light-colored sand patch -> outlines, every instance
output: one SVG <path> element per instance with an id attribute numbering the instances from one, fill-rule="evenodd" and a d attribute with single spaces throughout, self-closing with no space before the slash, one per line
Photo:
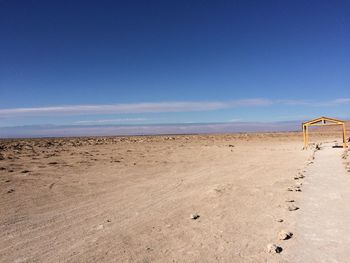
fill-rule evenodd
<path id="1" fill-rule="evenodd" d="M 285 255 L 289 262 L 301 262 L 305 263 L 320 262 L 348 262 L 350 258 L 350 221 L 350 173 L 346 172 L 344 161 L 341 157 L 345 149 L 339 148 L 333 148 L 334 143 L 329 143 L 321 145 L 321 150 L 317 151 L 315 155 L 315 160 L 307 167 L 303 184 L 303 194 L 299 201 L 300 209 L 293 219 L 295 223 L 293 227 L 296 233 L 290 243 L 291 246 L 286 251 Z"/>

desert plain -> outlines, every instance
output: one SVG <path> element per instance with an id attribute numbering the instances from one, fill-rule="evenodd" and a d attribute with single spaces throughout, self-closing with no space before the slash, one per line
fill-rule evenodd
<path id="1" fill-rule="evenodd" d="M 347 178 L 347 150 L 335 147 L 339 143 L 334 139 L 318 135 L 313 139 L 326 142 L 319 147 L 313 144 L 307 150 L 303 150 L 302 134 L 298 132 L 280 133 L 227 134 L 219 135 L 178 135 L 156 136 L 19 139 L 0 139 L 0 262 L 261 262 L 322 262 L 312 260 L 315 249 L 322 249 L 323 244 L 310 250 L 310 254 L 301 253 L 310 237 L 302 233 L 310 231 L 322 231 L 323 227 L 308 222 L 322 217 L 323 208 L 311 207 L 317 200 L 318 191 L 311 187 L 319 181 L 316 174 L 328 168 L 317 167 L 318 154 L 325 153 L 318 165 L 323 166 L 330 154 L 339 165 L 331 171 L 344 169 L 344 181 L 335 181 L 344 185 L 344 193 L 340 199 L 347 201 L 346 186 L 350 183 Z M 286 240 L 281 240 L 278 234 L 282 231 L 289 231 L 294 234 Z M 282 251 L 268 251 L 268 244 L 276 244 Z M 334 202 L 340 201 L 336 195 L 321 197 Z M 322 184 L 323 192 L 327 191 L 327 184 Z M 346 214 L 350 209 L 343 209 Z"/>

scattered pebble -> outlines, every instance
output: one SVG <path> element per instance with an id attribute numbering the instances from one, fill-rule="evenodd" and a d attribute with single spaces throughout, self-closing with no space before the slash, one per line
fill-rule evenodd
<path id="1" fill-rule="evenodd" d="M 288 186 L 287 191 L 291 191 L 292 193 L 292 191 L 297 192 L 301 192 L 302 191 L 299 185 L 295 185 L 297 186 L 289 187 Z"/>
<path id="2" fill-rule="evenodd" d="M 284 222 L 284 220 L 282 219 L 277 219 L 277 222 L 282 223 L 280 222 Z"/>
<path id="3" fill-rule="evenodd" d="M 281 230 L 278 235 L 278 238 L 281 240 L 286 240 L 290 239 L 293 235 L 293 234 L 294 233 L 290 232 L 284 230 Z"/>
<path id="4" fill-rule="evenodd" d="M 20 172 L 22 173 L 29 173 L 31 171 L 27 170 L 23 170 L 23 171 Z"/>
<path id="5" fill-rule="evenodd" d="M 272 244 L 268 244 L 267 247 L 267 252 L 270 253 L 281 253 L 283 249 L 281 249 L 283 248 L 275 244 L 270 243 Z"/>
<path id="6" fill-rule="evenodd" d="M 299 209 L 299 207 L 298 207 L 293 204 L 288 206 L 288 211 L 295 211 Z"/>
<path id="7" fill-rule="evenodd" d="M 291 203 L 296 201 L 292 199 L 288 199 L 290 200 L 286 200 L 286 202 L 291 202 Z"/>
<path id="8" fill-rule="evenodd" d="M 302 173 L 298 173 L 298 175 L 293 178 L 296 180 L 297 180 L 305 178 L 305 177 Z"/>
<path id="9" fill-rule="evenodd" d="M 191 214 L 190 217 L 191 219 L 195 220 L 199 218 L 201 216 L 199 214 L 195 213 L 193 214 Z"/>
<path id="10" fill-rule="evenodd" d="M 7 191 L 7 193 L 11 193 L 15 191 L 14 189 L 11 189 Z"/>

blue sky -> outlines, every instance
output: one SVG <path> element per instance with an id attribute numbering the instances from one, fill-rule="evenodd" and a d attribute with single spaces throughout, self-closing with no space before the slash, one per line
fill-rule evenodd
<path id="1" fill-rule="evenodd" d="M 300 120 L 325 115 L 350 119 L 350 1 L 131 1 L 4 1 L 0 2 L 0 127 L 23 125 L 50 124 L 131 124 L 247 121 L 277 121 Z"/>

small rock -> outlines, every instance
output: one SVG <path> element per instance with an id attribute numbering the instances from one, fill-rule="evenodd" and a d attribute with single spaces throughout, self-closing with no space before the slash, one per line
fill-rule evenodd
<path id="1" fill-rule="evenodd" d="M 300 208 L 296 206 L 292 204 L 293 205 L 289 205 L 288 207 L 288 211 L 295 211 L 299 209 Z"/>
<path id="2" fill-rule="evenodd" d="M 280 222 L 284 222 L 284 220 L 282 219 L 277 219 L 277 222 L 282 223 Z"/>
<path id="3" fill-rule="evenodd" d="M 236 147 L 234 145 L 230 144 L 229 147 Z"/>
<path id="4" fill-rule="evenodd" d="M 191 219 L 195 220 L 199 218 L 201 216 L 199 214 L 195 213 L 193 214 L 191 214 L 190 217 Z"/>
<path id="5" fill-rule="evenodd" d="M 98 230 L 101 230 L 105 227 L 102 225 L 103 224 L 99 225 L 95 228 Z"/>
<path id="6" fill-rule="evenodd" d="M 16 190 L 13 189 L 11 189 L 6 192 L 8 193 L 12 193 Z"/>
<path id="7" fill-rule="evenodd" d="M 284 230 L 281 230 L 278 235 L 278 238 L 281 240 L 286 240 L 290 239 L 293 235 L 293 234 L 294 233 L 290 232 Z"/>
<path id="8" fill-rule="evenodd" d="M 286 200 L 286 202 L 291 202 L 291 203 L 296 201 L 292 199 L 288 199 L 290 200 Z"/>
<path id="9" fill-rule="evenodd" d="M 268 244 L 267 247 L 267 252 L 270 253 L 281 253 L 283 249 L 281 249 L 283 248 L 275 244 Z"/>
<path id="10" fill-rule="evenodd" d="M 301 186 L 295 185 L 297 186 L 289 187 L 288 186 L 287 191 L 289 191 L 294 192 L 292 191 L 297 192 L 301 192 L 302 191 L 300 187 Z"/>
<path id="11" fill-rule="evenodd" d="M 23 170 L 23 171 L 20 172 L 22 173 L 29 173 L 31 171 L 27 170 Z"/>
<path id="12" fill-rule="evenodd" d="M 303 179 L 305 176 L 304 175 L 299 173 L 298 175 L 294 177 L 294 181 L 295 180 Z"/>

